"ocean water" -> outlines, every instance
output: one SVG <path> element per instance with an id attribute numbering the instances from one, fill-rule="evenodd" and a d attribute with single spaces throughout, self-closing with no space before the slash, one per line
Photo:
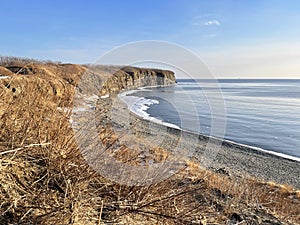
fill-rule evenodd
<path id="1" fill-rule="evenodd" d="M 215 81 L 209 80 L 201 80 L 179 79 L 176 86 L 152 88 L 141 89 L 120 94 L 120 98 L 126 102 L 131 111 L 144 118 L 156 122 L 194 132 L 210 136 L 215 136 L 239 143 L 263 149 L 296 157 L 300 157 L 300 80 L 284 79 L 223 79 Z M 222 124 L 220 127 L 212 121 L 218 121 L 218 117 L 223 119 L 226 123 L 226 128 Z M 214 135 L 213 129 L 224 129 L 224 135 L 220 132 Z"/>

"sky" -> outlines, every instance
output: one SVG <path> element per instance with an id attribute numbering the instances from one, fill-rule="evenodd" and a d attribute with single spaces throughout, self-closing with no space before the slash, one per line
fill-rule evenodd
<path id="1" fill-rule="evenodd" d="M 146 40 L 155 40 L 173 43 L 188 49 L 196 54 L 204 61 L 217 77 L 224 78 L 242 78 L 246 77 L 257 78 L 300 78 L 300 0 L 253 0 L 249 1 L 235 0 L 131 0 L 121 1 L 111 0 L 107 1 L 97 0 L 43 0 L 0 0 L 0 8 L 1 16 L 0 55 L 25 57 L 74 63 L 91 63 L 110 50 L 127 43 Z"/>

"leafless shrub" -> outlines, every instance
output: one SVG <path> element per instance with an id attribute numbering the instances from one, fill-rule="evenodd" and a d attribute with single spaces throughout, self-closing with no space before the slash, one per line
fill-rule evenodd
<path id="1" fill-rule="evenodd" d="M 0 56 L 0 66 L 6 67 L 13 66 L 24 66 L 32 64 L 61 64 L 61 62 L 55 62 L 48 60 L 41 60 L 26 58 L 10 56 Z"/>

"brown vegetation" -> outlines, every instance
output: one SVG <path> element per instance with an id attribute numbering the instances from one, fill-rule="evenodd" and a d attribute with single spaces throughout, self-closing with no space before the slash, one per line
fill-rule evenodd
<path id="1" fill-rule="evenodd" d="M 81 66 L 17 60 L 17 66 L 30 68 L 31 74 L 23 75 L 11 73 L 3 68 L 11 78 L 0 80 L 0 181 L 0 224 L 300 224 L 300 198 L 299 193 L 291 187 L 278 185 L 252 179 L 247 179 L 211 171 L 201 168 L 198 163 L 191 160 L 186 160 L 186 167 L 175 175 L 164 181 L 144 187 L 134 187 L 122 185 L 106 179 L 89 167 L 82 156 L 74 140 L 74 133 L 69 124 L 70 111 L 60 108 L 72 105 L 72 95 L 79 78 L 87 69 Z M 163 160 L 166 155 L 163 149 L 154 149 L 153 154 L 156 160 Z M 127 157 L 128 149 L 123 149 L 116 157 Z M 2 67 L 16 65 L 14 60 L 3 63 L 2 59 Z"/>

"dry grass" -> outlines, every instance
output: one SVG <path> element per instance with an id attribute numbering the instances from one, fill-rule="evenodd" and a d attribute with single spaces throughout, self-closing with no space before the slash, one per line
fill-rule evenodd
<path id="1" fill-rule="evenodd" d="M 16 96 L 3 82 L 0 91 L 1 107 L 0 136 L 0 224 L 235 224 L 234 222 L 241 224 L 300 224 L 300 198 L 299 193 L 291 187 L 267 183 L 253 179 L 248 179 L 221 174 L 203 169 L 195 162 L 188 160 L 184 169 L 168 179 L 145 187 L 134 187 L 123 185 L 107 180 L 88 166 L 81 154 L 74 140 L 74 134 L 68 119 L 71 113 L 59 110 L 60 106 L 69 106 L 72 100 L 70 96 L 73 92 L 72 87 L 85 69 L 78 66 L 66 65 L 43 65 L 36 64 L 34 67 L 45 74 L 34 74 L 27 77 L 25 83 Z M 164 160 L 167 156 L 163 149 L 153 149 L 153 157 L 158 161 Z M 128 154 L 128 149 L 123 148 L 115 157 L 134 160 L 136 156 Z M 16 77 L 12 82 L 17 88 L 20 83 L 15 81 L 22 78 Z M 103 141 L 109 143 L 110 139 L 104 140 L 107 131 L 103 131 Z M 57 90 L 53 92 L 53 84 L 57 84 Z"/>

